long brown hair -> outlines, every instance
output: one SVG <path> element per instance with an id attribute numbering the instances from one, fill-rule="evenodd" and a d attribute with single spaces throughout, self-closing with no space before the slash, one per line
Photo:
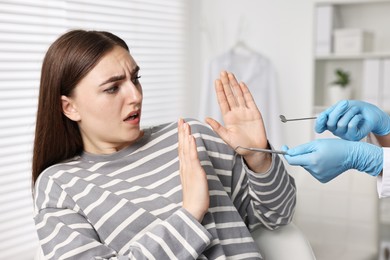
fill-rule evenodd
<path id="1" fill-rule="evenodd" d="M 123 40 L 111 33 L 102 31 L 72 30 L 59 37 L 49 48 L 46 54 L 42 65 L 39 96 L 33 153 L 32 168 L 32 181 L 33 187 L 38 177 L 43 170 L 57 163 L 73 157 L 80 153 L 83 149 L 83 144 L 80 132 L 77 123 L 67 118 L 63 113 L 61 99 L 61 95 L 71 96 L 75 87 L 94 67 L 105 54 L 117 45 L 129 50 L 128 46 Z"/>

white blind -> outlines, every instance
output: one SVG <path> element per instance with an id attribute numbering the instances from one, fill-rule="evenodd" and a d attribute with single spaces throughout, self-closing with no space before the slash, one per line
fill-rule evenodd
<path id="1" fill-rule="evenodd" d="M 0 259 L 32 259 L 38 244 L 33 218 L 32 198 L 30 186 L 31 172 L 32 143 L 34 137 L 35 117 L 39 86 L 40 70 L 44 54 L 51 43 L 60 35 L 70 29 L 90 29 L 111 31 L 125 40 L 129 46 L 131 53 L 141 68 L 140 72 L 144 95 L 142 125 L 148 125 L 177 120 L 184 109 L 184 92 L 188 58 L 188 18 L 189 9 L 188 0 L 106 0 L 0 0 L 0 235 Z"/>

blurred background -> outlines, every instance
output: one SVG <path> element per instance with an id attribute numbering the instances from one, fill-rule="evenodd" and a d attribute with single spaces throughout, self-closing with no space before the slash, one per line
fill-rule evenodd
<path id="1" fill-rule="evenodd" d="M 141 81 L 144 91 L 143 126 L 177 120 L 178 117 L 191 117 L 203 120 L 206 115 L 218 118 L 213 83 L 221 69 L 231 70 L 241 80 L 247 83 L 263 115 L 270 141 L 277 150 L 284 144 L 292 147 L 317 138 L 331 137 L 329 133 L 315 134 L 312 121 L 280 122 L 278 115 L 282 114 L 289 118 L 313 116 L 341 98 L 363 99 L 376 104 L 390 112 L 390 0 L 321 1 L 307 0 L 294 1 L 286 0 L 113 0 L 0 0 L 0 259 L 33 259 L 38 244 L 33 221 L 33 206 L 31 190 L 31 160 L 36 108 L 42 60 L 49 45 L 60 35 L 70 29 L 78 28 L 111 31 L 126 40 L 135 59 L 141 68 Z M 287 166 L 297 185 L 298 199 L 294 222 L 302 231 L 310 242 L 318 260 L 358 260 L 371 259 L 388 260 L 385 250 L 390 248 L 390 200 L 379 200 L 376 189 L 376 179 L 359 172 L 351 171 L 326 184 L 320 184 L 302 168 Z M 331 84 L 340 78 L 336 70 L 344 72 L 342 87 Z"/>

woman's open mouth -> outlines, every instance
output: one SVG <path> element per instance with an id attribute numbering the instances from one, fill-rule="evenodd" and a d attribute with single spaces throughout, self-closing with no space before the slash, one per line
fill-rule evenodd
<path id="1" fill-rule="evenodd" d="M 137 123 L 138 123 L 140 118 L 140 111 L 135 111 L 131 113 L 122 121 L 128 122 Z"/>

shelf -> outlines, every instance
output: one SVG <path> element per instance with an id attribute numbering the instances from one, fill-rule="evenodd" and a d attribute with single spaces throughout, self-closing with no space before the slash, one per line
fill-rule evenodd
<path id="1" fill-rule="evenodd" d="M 334 70 L 341 68 L 351 75 L 351 85 L 352 94 L 348 99 L 364 100 L 379 106 L 388 113 L 390 109 L 390 30 L 388 30 L 390 23 L 390 0 L 315 0 L 314 28 L 316 29 L 314 36 L 314 49 L 312 58 L 313 64 L 313 113 L 320 113 L 331 105 L 330 94 L 328 90 L 329 84 L 335 80 Z M 338 40 L 336 32 L 341 29 L 357 30 L 370 34 L 366 39 L 363 34 L 356 33 L 349 35 L 343 46 Z M 350 53 L 338 51 L 340 46 L 351 47 Z M 352 50 L 361 50 L 361 52 L 352 52 Z M 353 40 L 348 43 L 348 37 Z"/>
<path id="2" fill-rule="evenodd" d="M 370 53 L 350 54 L 338 54 L 320 55 L 316 55 L 315 59 L 318 61 L 322 61 L 341 60 L 360 60 L 376 58 L 389 58 L 390 56 L 390 52 L 375 52 L 374 53 Z"/>

